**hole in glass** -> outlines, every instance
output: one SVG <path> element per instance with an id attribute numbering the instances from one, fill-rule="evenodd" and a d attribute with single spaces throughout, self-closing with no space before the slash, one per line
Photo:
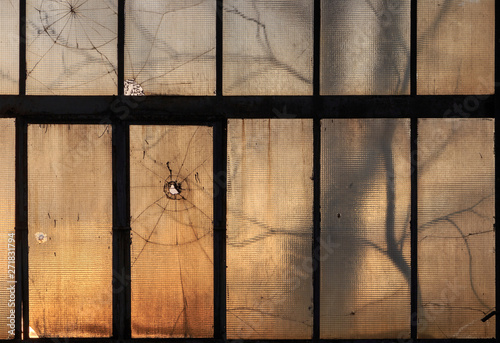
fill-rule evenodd
<path id="1" fill-rule="evenodd" d="M 175 200 L 179 200 L 183 198 L 181 194 L 183 190 L 182 185 L 182 183 L 175 180 L 170 180 L 170 181 L 167 179 L 164 185 L 164 192 L 169 199 Z"/>

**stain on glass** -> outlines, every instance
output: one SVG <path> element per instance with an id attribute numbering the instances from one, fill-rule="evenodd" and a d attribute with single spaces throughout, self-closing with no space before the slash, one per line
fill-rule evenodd
<path id="1" fill-rule="evenodd" d="M 2 48 L 0 54 L 0 94 L 18 94 L 19 57 L 19 1 L 15 0 L 2 0 L 0 3 L 0 45 Z"/>
<path id="2" fill-rule="evenodd" d="M 418 201 L 418 221 L 419 225 L 418 236 L 419 307 L 418 338 L 491 338 L 495 336 L 496 315 L 483 322 L 482 319 L 495 308 L 495 190 L 494 119 L 420 119 L 418 130 Z"/>
<path id="3" fill-rule="evenodd" d="M 312 299 L 312 261 L 311 257 L 312 235 L 313 184 L 312 175 L 313 141 L 312 120 L 289 120 L 268 119 L 264 120 L 230 120 L 228 126 L 227 251 L 227 337 L 233 339 L 310 339 L 312 335 L 313 304 Z"/>
<path id="4" fill-rule="evenodd" d="M 410 235 L 409 231 L 410 209 L 410 139 L 408 119 L 336 119 L 332 120 L 322 120 L 321 139 L 321 293 L 320 324 L 321 338 L 330 339 L 400 338 L 410 338 Z"/>
<path id="5" fill-rule="evenodd" d="M 213 337 L 213 151 L 213 136 L 211 127 L 195 126 L 130 126 L 131 168 L 131 212 L 132 242 L 131 250 L 132 278 L 132 337 Z"/>
<path id="6" fill-rule="evenodd" d="M 157 1 L 147 0 L 145 1 L 126 1 L 125 78 L 132 81 L 142 88 L 146 95 L 213 95 L 215 91 L 215 41 L 216 37 L 215 28 L 216 0 L 191 0 Z"/>
<path id="7" fill-rule="evenodd" d="M 313 9 L 313 2 L 308 0 L 277 1 L 247 0 L 230 0 L 224 2 L 223 12 L 224 46 L 224 64 L 223 73 L 224 95 L 312 95 Z"/>
<path id="8" fill-rule="evenodd" d="M 26 92 L 30 95 L 111 95 L 117 93 L 117 0 L 27 0 L 27 77 Z"/>
<path id="9" fill-rule="evenodd" d="M 39 337 L 110 337 L 112 328 L 112 170 L 111 133 L 106 125 L 28 125 L 28 220 L 29 270 L 29 316 L 30 326 Z"/>
<path id="10" fill-rule="evenodd" d="M 363 1 L 321 0 L 321 7 L 322 24 L 321 31 L 321 94 L 326 95 L 386 95 L 409 94 L 410 74 L 410 1 L 367 0 Z"/>
<path id="11" fill-rule="evenodd" d="M 15 283 L 15 229 L 15 119 L 0 119 L 0 228 L 0 266 L 2 266 L 0 274 L 0 339 L 14 338 L 15 321 L 15 307 L 15 294 L 13 294 Z"/>
<path id="12" fill-rule="evenodd" d="M 418 33 L 417 70 L 418 77 L 417 84 L 417 94 L 492 94 L 494 90 L 494 54 L 495 42 L 494 38 L 495 24 L 495 0 L 419 0 L 418 5 L 417 27 Z"/>

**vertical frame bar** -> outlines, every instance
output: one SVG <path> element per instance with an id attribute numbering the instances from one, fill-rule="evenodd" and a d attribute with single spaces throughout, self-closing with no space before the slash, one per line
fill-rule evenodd
<path id="1" fill-rule="evenodd" d="M 313 242 L 312 246 L 313 276 L 313 341 L 319 341 L 320 337 L 320 261 L 320 239 L 321 229 L 320 224 L 321 220 L 320 207 L 320 170 L 321 148 L 321 122 L 318 114 L 321 106 L 320 89 L 320 85 L 321 35 L 321 0 L 314 0 L 313 58 L 313 96 L 314 100 L 313 129 L 313 173 L 314 177 L 313 186 Z"/>
<path id="2" fill-rule="evenodd" d="M 315 118 L 313 125 L 313 173 L 314 177 L 313 186 L 314 191 L 313 202 L 313 256 L 313 341 L 319 341 L 320 337 L 320 290 L 321 281 L 320 258 L 321 220 L 320 206 L 321 198 L 320 178 L 321 140 L 321 122 L 319 118 Z"/>
<path id="3" fill-rule="evenodd" d="M 410 162 L 411 164 L 411 214 L 410 226 L 411 238 L 410 244 L 411 278 L 410 292 L 411 312 L 410 323 L 411 327 L 410 332 L 410 336 L 412 340 L 417 340 L 418 316 L 418 302 L 419 294 L 417 261 L 418 224 L 417 220 L 418 216 L 417 212 L 418 208 L 417 187 L 418 183 L 417 164 L 418 158 L 417 154 L 418 122 L 418 113 L 412 113 L 411 122 Z M 417 25 L 417 0 L 411 0 L 410 17 L 410 96 L 414 97 L 417 96 L 417 58 L 418 48 Z"/>
<path id="4" fill-rule="evenodd" d="M 227 194 L 226 190 L 227 180 L 227 120 L 215 122 L 214 126 L 213 157 L 214 155 L 213 168 L 214 224 L 214 247 L 213 251 L 214 255 L 214 339 L 226 340 L 226 204 Z"/>
<path id="5" fill-rule="evenodd" d="M 213 168 L 214 224 L 214 247 L 213 251 L 214 255 L 214 338 L 226 340 L 226 201 L 227 167 L 227 120 L 215 122 L 213 129 L 214 140 L 213 141 Z M 224 0 L 216 0 L 216 96 L 218 100 L 214 109 L 214 114 L 218 114 L 217 104 L 221 102 L 223 94 L 223 12 Z"/>
<path id="6" fill-rule="evenodd" d="M 130 248 L 130 197 L 129 148 L 129 133 L 128 126 L 121 121 L 113 125 L 112 139 L 113 143 L 113 272 L 113 338 L 126 339 L 131 337 L 131 287 L 130 283 L 131 277 Z M 124 96 L 124 91 L 125 17 L 125 0 L 118 0 L 118 87 L 117 92 L 118 96 Z"/>
<path id="7" fill-rule="evenodd" d="M 500 294 L 500 287 L 498 287 L 500 279 L 499 277 L 500 269 L 500 263 L 498 263 L 498 254 L 497 257 L 497 262 L 495 265 L 495 282 L 496 286 L 495 295 L 495 299 L 496 303 L 495 307 L 497 310 Z M 499 111 L 499 102 L 498 97 L 499 96 L 495 95 L 495 133 L 496 133 L 500 132 L 500 127 L 498 118 L 500 118 Z M 499 160 L 497 156 L 495 156 L 495 196 L 498 197 L 499 174 Z M 498 316 L 496 316 L 496 336 L 497 340 L 500 333 L 500 321 Z M 497 152 L 499 151 L 498 144 L 498 138 L 497 134 L 495 134 L 494 151 Z M 500 241 L 499 234 L 495 232 L 495 249 L 497 249 Z M 495 218 L 499 218 L 497 212 L 498 206 L 496 206 L 495 213 Z M 497 95 L 497 85 L 495 87 L 495 92 Z M 496 219 L 495 220 L 494 228 L 496 228 Z M 494 310 L 495 316 L 498 312 Z M 496 44 L 498 47 L 498 39 Z M 498 86 L 498 81 L 495 82 Z M 497 74 L 498 76 L 498 67 L 497 69 Z M 498 11 L 495 12 L 498 14 Z M 498 80 L 497 76 L 496 80 Z"/>
<path id="8" fill-rule="evenodd" d="M 131 337 L 131 289 L 130 236 L 130 200 L 129 143 L 129 126 L 121 121 L 113 124 L 112 140 L 113 144 L 113 245 L 113 280 L 112 284 L 113 298 L 113 337 L 120 339 L 127 339 Z"/>
<path id="9" fill-rule="evenodd" d="M 418 154 L 418 118 L 414 113 L 411 119 L 411 156 L 410 160 L 411 166 L 411 219 L 410 223 L 411 241 L 410 253 L 411 259 L 411 285 L 410 289 L 411 293 L 411 339 L 417 339 L 418 311 L 419 285 L 418 284 L 418 257 L 417 253 L 418 231 L 418 224 L 417 220 L 418 216 L 418 195 L 417 191 L 418 177 Z"/>
<path id="10" fill-rule="evenodd" d="M 500 131 L 499 121 L 500 115 L 500 98 L 499 100 L 500 84 L 500 25 L 499 21 L 500 15 L 500 4 L 495 1 L 495 69 L 494 102 L 494 111 L 493 115 L 495 119 L 495 134 L 494 151 L 498 153 L 498 134 Z M 498 309 L 498 303 L 500 297 L 499 284 L 500 263 L 495 263 L 495 282 L 497 286 L 495 292 L 496 309 Z M 498 197 L 499 171 L 499 160 L 497 155 L 495 155 L 495 197 Z M 500 321 L 497 315 L 496 322 L 496 338 L 498 339 L 500 332 Z M 495 247 L 498 248 L 500 240 L 498 233 L 495 233 Z M 498 206 L 495 206 L 495 218 L 499 217 L 497 212 Z M 495 228 L 496 226 L 496 219 L 495 221 Z M 488 115 L 492 115 L 490 112 Z M 496 200 L 497 204 L 498 200 Z"/>
<path id="11" fill-rule="evenodd" d="M 219 121 L 214 124 L 213 157 L 214 155 L 213 168 L 214 182 L 213 186 L 214 206 L 214 247 L 213 251 L 214 255 L 214 338 L 226 340 L 226 206 L 227 162 L 227 120 Z M 216 96 L 219 101 L 216 101 L 216 106 L 221 102 L 223 94 L 223 22 L 224 0 L 216 0 Z M 218 114 L 217 106 L 214 110 L 214 114 Z"/>
<path id="12" fill-rule="evenodd" d="M 16 262 L 15 260 L 16 274 L 16 304 L 15 308 L 16 312 L 15 339 L 28 338 L 29 329 L 28 276 L 28 192 L 27 186 L 28 182 L 27 165 L 27 124 L 23 119 L 17 118 L 16 123 L 16 195 L 15 216 Z M 24 331 L 25 336 L 21 335 Z"/>

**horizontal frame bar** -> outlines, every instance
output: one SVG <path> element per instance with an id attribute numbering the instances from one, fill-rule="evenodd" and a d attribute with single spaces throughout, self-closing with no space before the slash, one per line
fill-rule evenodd
<path id="1" fill-rule="evenodd" d="M 251 97 L 182 97 L 178 96 L 166 97 L 133 97 L 125 96 L 103 97 L 60 97 L 0 96 L 0 117 L 41 117 L 28 120 L 40 122 L 54 120 L 66 120 L 70 122 L 77 120 L 84 120 L 110 124 L 115 120 L 131 122 L 137 121 L 144 122 L 152 121 L 167 122 L 214 121 L 231 118 L 362 118 L 413 117 L 417 118 L 440 117 L 495 117 L 495 95 L 452 95 L 450 96 L 307 96 L 301 97 L 279 96 Z"/>

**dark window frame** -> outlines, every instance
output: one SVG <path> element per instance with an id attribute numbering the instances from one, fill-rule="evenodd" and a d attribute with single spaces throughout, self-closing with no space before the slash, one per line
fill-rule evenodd
<path id="1" fill-rule="evenodd" d="M 227 151 L 227 120 L 231 118 L 308 118 L 313 120 L 313 165 L 314 177 L 313 243 L 311 253 L 319 248 L 320 226 L 320 131 L 321 119 L 332 118 L 409 118 L 411 122 L 411 150 L 412 154 L 411 201 L 411 314 L 417 312 L 417 173 L 416 168 L 418 119 L 452 117 L 495 118 L 500 108 L 499 101 L 500 69 L 498 64 L 500 34 L 499 29 L 499 5 L 495 9 L 495 94 L 487 96 L 465 95 L 422 96 L 416 94 L 416 44 L 417 0 L 411 0 L 411 72 L 410 95 L 399 96 L 320 96 L 320 0 L 314 0 L 313 96 L 222 96 L 222 10 L 223 0 L 217 0 L 216 33 L 216 96 L 171 96 L 125 97 L 122 87 L 118 87 L 118 96 L 26 96 L 26 0 L 20 0 L 20 75 L 19 96 L 0 96 L 0 117 L 16 118 L 16 279 L 16 335 L 14 340 L 4 340 L 0 342 L 21 341 L 21 312 L 23 316 L 24 333 L 29 331 L 28 276 L 27 125 L 32 124 L 106 124 L 112 126 L 113 162 L 113 271 L 124 271 L 130 276 L 129 141 L 129 125 L 161 124 L 176 125 L 208 125 L 214 128 L 214 175 L 226 175 Z M 214 339 L 180 339 L 184 342 L 225 342 L 226 279 L 225 266 L 226 195 L 224 186 L 214 200 Z M 119 278 L 113 278 L 113 286 L 123 291 L 113 293 L 113 337 L 92 340 L 102 342 L 122 341 L 161 342 L 169 339 L 132 339 L 130 333 L 130 283 L 121 286 Z M 320 286 L 319 260 L 313 259 L 313 299 L 314 303 L 312 339 L 292 342 L 323 341 L 319 337 Z M 118 0 L 118 85 L 124 85 L 124 46 L 125 0 Z M 455 105 L 461 105 L 472 98 L 480 99 L 478 108 L 472 114 L 455 111 Z M 90 340 L 74 338 L 58 339 L 42 338 L 38 342 L 90 342 Z M 417 323 L 412 314 L 411 339 L 423 342 L 434 341 L 417 339 Z M 473 341 L 495 342 L 494 338 Z M 391 342 L 397 340 L 371 340 L 375 342 Z M 500 264 L 496 263 L 496 281 Z M 497 336 L 500 321 L 496 320 Z M 500 293 L 496 290 L 497 304 Z M 498 119 L 494 127 L 498 132 Z M 498 174 L 495 170 L 495 180 L 498 181 Z M 351 340 L 334 340 L 345 343 Z M 445 338 L 439 342 L 452 341 Z M 471 340 L 452 340 L 458 342 Z M 287 108 L 293 114 L 286 113 Z"/>

